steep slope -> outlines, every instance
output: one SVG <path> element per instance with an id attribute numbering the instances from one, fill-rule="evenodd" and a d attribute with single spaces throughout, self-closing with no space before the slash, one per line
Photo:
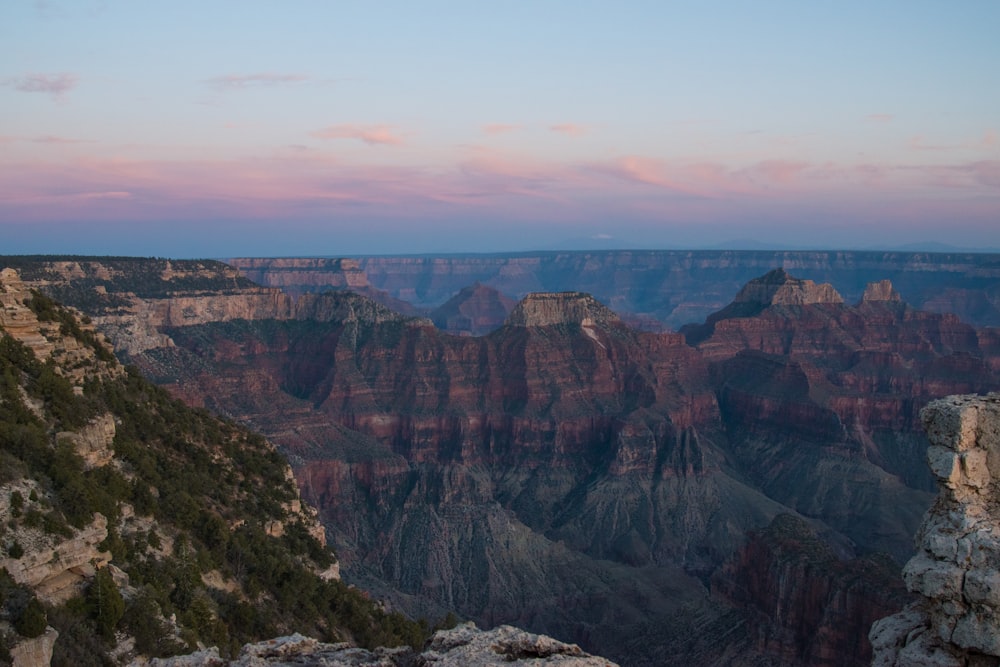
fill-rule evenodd
<path id="1" fill-rule="evenodd" d="M 314 511 L 302 506 L 288 466 L 265 439 L 201 411 L 193 411 L 118 363 L 93 328 L 40 293 L 27 290 L 13 270 L 0 271 L 0 548 L 0 628 L 6 649 L 16 656 L 52 654 L 53 665 L 103 664 L 112 651 L 157 656 L 195 647 L 198 642 L 214 643 L 226 654 L 245 642 L 300 629 L 330 639 L 350 639 L 367 644 L 422 641 L 424 630 L 398 615 L 389 615 L 341 582 Z"/>
<path id="2" fill-rule="evenodd" d="M 734 302 L 699 326 L 686 327 L 684 332 L 709 361 L 732 453 L 768 495 L 808 516 L 818 517 L 866 548 L 884 549 L 905 561 L 911 550 L 909 538 L 930 498 L 931 482 L 921 459 L 926 444 L 919 423 L 919 408 L 931 399 L 957 392 L 980 392 L 1000 387 L 988 350 L 981 349 L 976 331 L 955 317 L 916 311 L 897 299 L 890 283 L 882 282 L 870 288 L 858 306 L 844 305 L 829 286 L 810 285 L 778 269 L 748 284 Z"/>

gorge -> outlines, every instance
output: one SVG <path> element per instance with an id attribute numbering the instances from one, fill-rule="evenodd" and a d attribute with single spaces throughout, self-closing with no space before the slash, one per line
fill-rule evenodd
<path id="1" fill-rule="evenodd" d="M 626 664 L 867 665 L 866 623 L 899 610 L 909 598 L 899 581 L 899 565 L 913 554 L 912 537 L 934 493 L 925 463 L 920 408 L 935 397 L 1000 389 L 997 334 L 952 315 L 908 306 L 909 293 L 943 301 L 940 280 L 965 303 L 995 303 L 994 257 L 892 257 L 884 265 L 862 253 L 786 258 L 785 270 L 771 271 L 760 254 L 717 256 L 697 271 L 663 271 L 626 264 L 622 254 L 538 259 L 533 274 L 520 259 L 484 258 L 488 270 L 467 259 L 397 261 L 395 266 L 446 267 L 411 278 L 413 289 L 429 295 L 440 276 L 461 273 L 478 308 L 435 317 L 430 299 L 393 310 L 385 305 L 410 293 L 371 278 L 380 261 L 318 260 L 258 260 L 260 276 L 244 261 L 239 271 L 213 263 L 67 258 L 22 268 L 28 281 L 83 309 L 131 363 L 190 404 L 204 406 L 260 430 L 290 458 L 302 497 L 316 505 L 345 577 L 409 613 L 436 618 L 448 610 L 487 626 L 508 622 L 569 641 Z M 488 273 L 527 285 L 555 285 L 558 262 L 579 268 L 579 284 L 537 294 L 506 292 Z M 665 317 L 652 303 L 670 298 L 666 285 L 689 285 L 709 275 L 695 302 L 677 303 Z M 788 264 L 844 266 L 851 282 L 822 285 Z M 601 274 L 633 283 L 604 304 L 587 293 Z M 378 300 L 307 283 L 340 274 L 344 284 Z M 676 333 L 678 311 L 702 312 L 710 301 L 712 310 Z M 725 295 L 719 285 L 748 270 L 756 272 Z M 293 293 L 251 284 L 247 275 L 268 285 L 283 280 Z M 856 285 L 859 265 L 872 272 L 870 286 Z M 433 324 L 468 334 L 473 323 L 486 335 L 452 335 Z M 929 285 L 907 291 L 888 275 L 911 287 L 926 273 Z"/>

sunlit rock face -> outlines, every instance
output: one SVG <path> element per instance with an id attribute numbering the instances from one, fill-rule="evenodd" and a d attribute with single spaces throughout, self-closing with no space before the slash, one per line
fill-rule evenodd
<path id="1" fill-rule="evenodd" d="M 926 457 L 939 486 L 939 495 L 918 531 L 919 551 L 903 569 L 907 587 L 922 598 L 902 613 L 875 622 L 869 634 L 876 653 L 872 665 L 902 667 L 906 665 L 981 666 L 1000 664 L 1000 394 L 985 396 L 957 396 L 932 402 L 921 414 L 931 444 Z"/>

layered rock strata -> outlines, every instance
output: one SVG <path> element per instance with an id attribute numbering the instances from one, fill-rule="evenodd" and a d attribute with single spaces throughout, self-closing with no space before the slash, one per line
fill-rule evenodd
<path id="1" fill-rule="evenodd" d="M 899 667 L 914 665 L 933 665 L 943 667 L 981 667 L 1000 665 L 1000 395 L 960 396 L 934 401 L 921 413 L 930 442 L 928 460 L 941 492 L 918 531 L 919 551 L 904 567 L 904 579 L 908 588 L 922 598 L 902 613 L 880 620 L 873 625 L 869 635 L 875 651 L 872 665 Z"/>
<path id="2" fill-rule="evenodd" d="M 363 280 L 366 287 L 424 308 L 435 308 L 476 281 L 519 299 L 530 292 L 576 290 L 588 292 L 623 316 L 640 314 L 674 329 L 688 323 L 699 322 L 728 303 L 749 280 L 777 266 L 816 283 L 831 282 L 849 303 L 858 302 L 868 282 L 889 278 L 907 301 L 920 309 L 958 314 L 963 320 L 979 326 L 1000 326 L 1000 265 L 995 254 L 856 251 L 610 250 L 606 251 L 542 252 L 501 255 L 360 257 L 350 260 L 324 259 L 235 259 L 229 261 L 262 285 L 275 285 L 292 292 L 318 291 Z"/>

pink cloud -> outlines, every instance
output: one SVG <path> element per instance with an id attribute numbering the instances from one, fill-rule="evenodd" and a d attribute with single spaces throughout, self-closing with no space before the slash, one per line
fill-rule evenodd
<path id="1" fill-rule="evenodd" d="M 207 84 L 220 91 L 242 90 L 257 87 L 265 87 L 300 83 L 306 81 L 308 77 L 297 74 L 267 73 L 256 73 L 245 75 L 223 75 L 206 80 Z"/>
<path id="2" fill-rule="evenodd" d="M 882 113 L 874 113 L 866 116 L 866 119 L 871 122 L 880 123 L 888 123 L 894 120 L 895 116 L 894 114 Z"/>
<path id="3" fill-rule="evenodd" d="M 938 210 L 976 206 L 982 211 L 1000 206 L 1000 161 L 983 161 L 941 166 L 870 164 L 844 165 L 771 160 L 737 166 L 713 162 L 685 163 L 635 155 L 594 163 L 562 163 L 478 149 L 465 159 L 450 165 L 407 167 L 346 163 L 322 150 L 302 151 L 286 149 L 262 158 L 232 160 L 162 160 L 88 159 L 16 163 L 0 161 L 0 221 L 116 220 L 127 221 L 232 219 L 266 221 L 277 219 L 362 220 L 372 218 L 403 220 L 481 219 L 506 220 L 573 220 L 631 216 L 651 220 L 748 219 L 808 210 L 855 212 L 885 210 L 906 217 L 931 209 L 912 202 L 939 202 Z"/>
<path id="4" fill-rule="evenodd" d="M 992 147 L 998 144 L 998 134 L 996 130 L 992 129 L 988 129 L 984 134 L 981 141 L 981 145 L 984 147 Z"/>
<path id="5" fill-rule="evenodd" d="M 91 143 L 90 141 L 84 140 L 61 137 L 52 135 L 43 135 L 33 138 L 31 141 L 35 143 L 48 144 L 68 144 Z"/>
<path id="6" fill-rule="evenodd" d="M 519 125 L 495 123 L 483 126 L 482 130 L 484 134 L 493 135 L 499 135 L 515 131 L 521 128 Z"/>
<path id="7" fill-rule="evenodd" d="M 550 126 L 550 131 L 577 137 L 587 134 L 591 130 L 587 126 L 571 123 L 564 123 Z"/>
<path id="8" fill-rule="evenodd" d="M 758 163 L 748 170 L 750 174 L 761 177 L 766 182 L 779 184 L 789 184 L 794 182 L 804 175 L 811 165 L 805 162 L 780 160 L 765 160 Z"/>
<path id="9" fill-rule="evenodd" d="M 702 164 L 681 166 L 673 165 L 661 160 L 634 155 L 624 157 L 609 163 L 594 165 L 595 170 L 630 182 L 653 186 L 675 193 L 698 197 L 707 197 L 712 195 L 698 183 L 700 181 L 709 181 L 721 175 L 722 169 L 710 164 Z"/>
<path id="10" fill-rule="evenodd" d="M 312 136 L 325 139 L 356 139 L 371 145 L 400 145 L 404 144 L 404 139 L 397 134 L 392 126 L 384 125 L 366 125 L 342 124 L 332 126 L 312 132 Z"/>
<path id="11" fill-rule="evenodd" d="M 50 94 L 55 98 L 61 98 L 76 86 L 78 80 L 76 75 L 71 73 L 45 74 L 36 73 L 23 76 L 5 79 L 4 83 L 21 92 Z"/>

